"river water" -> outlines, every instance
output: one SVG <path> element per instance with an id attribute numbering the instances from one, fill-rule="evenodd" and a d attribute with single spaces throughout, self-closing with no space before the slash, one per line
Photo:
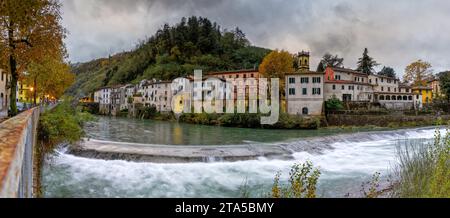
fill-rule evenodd
<path id="1" fill-rule="evenodd" d="M 385 176 L 392 172 L 392 168 L 396 163 L 396 153 L 398 146 L 408 143 L 423 144 L 431 142 L 435 133 L 435 127 L 402 130 L 352 133 L 356 130 L 276 130 L 229 128 L 130 119 L 99 117 L 97 121 L 91 122 L 85 128 L 88 138 L 120 142 L 131 142 L 158 145 L 202 145 L 206 146 L 254 144 L 264 146 L 279 143 L 293 143 L 314 137 L 334 137 L 327 143 L 333 148 L 314 152 L 298 152 L 293 154 L 290 160 L 267 159 L 262 157 L 256 160 L 232 162 L 213 161 L 202 163 L 147 163 L 116 160 L 105 160 L 85 158 L 72 155 L 61 149 L 47 159 L 44 165 L 42 182 L 44 197 L 241 197 L 242 189 L 245 184 L 252 197 L 262 197 L 269 191 L 276 173 L 281 171 L 283 180 L 287 180 L 290 167 L 295 163 L 301 163 L 308 160 L 321 170 L 317 194 L 321 197 L 344 197 L 348 192 L 357 197 L 363 182 L 368 181 L 376 171 Z M 441 129 L 442 134 L 446 131 Z"/>

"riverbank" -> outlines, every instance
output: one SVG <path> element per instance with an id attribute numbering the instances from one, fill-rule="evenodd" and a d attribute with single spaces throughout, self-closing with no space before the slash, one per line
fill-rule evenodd
<path id="1" fill-rule="evenodd" d="M 81 139 L 84 134 L 83 127 L 84 123 L 93 119 L 92 115 L 80 112 L 78 109 L 70 104 L 70 100 L 64 100 L 63 102 L 46 109 L 40 116 L 37 129 L 37 145 L 33 153 L 35 162 L 33 166 L 35 187 L 34 188 L 35 197 L 43 197 L 42 190 L 42 169 L 46 156 L 52 154 L 61 143 L 75 143 Z"/>

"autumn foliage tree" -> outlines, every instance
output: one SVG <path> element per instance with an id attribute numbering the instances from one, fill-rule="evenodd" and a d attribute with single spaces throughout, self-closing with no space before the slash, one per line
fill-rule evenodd
<path id="1" fill-rule="evenodd" d="M 28 66 L 28 70 L 24 77 L 24 81 L 28 84 L 32 84 L 34 88 L 33 97 L 33 101 L 36 105 L 36 100 L 39 95 L 42 99 L 47 95 L 54 98 L 58 98 L 63 95 L 64 91 L 73 83 L 75 79 L 74 74 L 71 73 L 69 65 L 63 62 L 62 57 L 58 58 L 49 56 L 45 56 L 39 61 L 35 61 L 31 62 Z"/>
<path id="2" fill-rule="evenodd" d="M 12 77 L 11 83 L 8 88 L 11 90 L 17 90 L 17 82 L 26 70 L 29 64 L 34 61 L 39 61 L 44 55 L 47 56 L 57 57 L 62 54 L 66 55 L 65 47 L 63 42 L 66 32 L 61 23 L 61 17 L 60 12 L 61 4 L 56 0 L 2 0 L 0 4 L 0 67 L 8 69 Z M 16 95 L 16 91 L 11 91 L 10 98 L 11 111 L 12 115 L 17 114 Z"/>
<path id="3" fill-rule="evenodd" d="M 283 95 L 284 87 L 285 74 L 294 72 L 293 61 L 294 61 L 293 56 L 288 52 L 283 50 L 279 51 L 280 50 L 276 50 L 269 53 L 263 60 L 259 67 L 259 72 L 263 77 L 268 78 L 280 78 L 280 90 Z"/>
<path id="4" fill-rule="evenodd" d="M 419 60 L 412 63 L 405 68 L 405 72 L 403 78 L 405 82 L 412 83 L 413 85 L 422 86 L 426 85 L 426 81 L 431 78 L 432 78 L 432 74 L 433 72 L 431 68 L 432 67 L 430 63 L 425 61 Z"/>

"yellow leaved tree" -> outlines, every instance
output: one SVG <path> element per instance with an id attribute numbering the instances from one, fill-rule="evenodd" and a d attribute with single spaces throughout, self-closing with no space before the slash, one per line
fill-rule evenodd
<path id="1" fill-rule="evenodd" d="M 259 67 L 259 72 L 261 76 L 269 79 L 272 78 L 280 78 L 280 86 L 281 96 L 284 96 L 284 86 L 285 74 L 294 72 L 293 61 L 294 63 L 293 55 L 288 52 L 283 50 L 279 51 L 280 50 L 274 50 L 265 57 Z"/>
<path id="2" fill-rule="evenodd" d="M 2 0 L 0 4 L 0 68 L 8 69 L 12 78 L 8 87 L 11 90 L 16 90 L 18 81 L 26 71 L 29 64 L 33 62 L 37 62 L 46 56 L 54 57 L 65 56 L 66 52 L 63 40 L 66 34 L 66 30 L 61 26 L 61 16 L 60 11 L 61 5 L 58 0 Z M 16 91 L 11 91 L 10 98 L 12 115 L 17 114 L 16 95 Z M 52 75 L 49 79 L 53 79 Z"/>

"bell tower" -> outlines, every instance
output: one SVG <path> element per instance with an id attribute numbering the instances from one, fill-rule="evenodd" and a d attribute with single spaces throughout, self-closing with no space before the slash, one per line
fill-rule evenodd
<path id="1" fill-rule="evenodd" d="M 298 53 L 298 65 L 299 70 L 304 71 L 309 71 L 310 69 L 310 53 L 302 50 L 302 51 Z"/>

